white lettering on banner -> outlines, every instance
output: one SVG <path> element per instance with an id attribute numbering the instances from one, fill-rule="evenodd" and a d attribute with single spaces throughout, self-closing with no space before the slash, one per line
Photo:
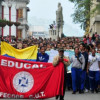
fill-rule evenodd
<path id="1" fill-rule="evenodd" d="M 16 68 L 20 69 L 23 68 L 23 63 L 20 63 L 20 65 L 17 61 L 15 64 Z M 8 60 L 8 62 L 9 62 L 9 61 Z"/>
<path id="2" fill-rule="evenodd" d="M 45 68 L 47 67 L 43 66 L 43 64 L 37 65 L 38 64 L 34 64 L 32 67 L 32 69 L 37 68 Z"/>
<path id="3" fill-rule="evenodd" d="M 39 64 L 34 64 L 22 63 L 23 62 L 19 63 L 21 62 L 16 62 L 3 59 L 1 59 L 1 66 L 14 67 L 18 69 L 23 69 L 21 68 L 30 69 L 36 69 L 45 68 L 47 67 L 42 64 L 38 65 Z"/>
<path id="4" fill-rule="evenodd" d="M 2 59 L 1 62 L 2 67 L 3 66 L 7 66 L 7 60 Z"/>
<path id="5" fill-rule="evenodd" d="M 12 98 L 16 99 L 20 98 L 23 99 L 24 97 L 24 95 L 19 95 L 11 94 L 0 92 L 0 97 L 5 98 Z"/>
<path id="6" fill-rule="evenodd" d="M 35 63 L 32 67 L 32 69 L 37 68 L 38 68 L 40 67 L 36 64 Z"/>
<path id="7" fill-rule="evenodd" d="M 1 98 L 5 98 L 8 99 L 6 98 L 13 99 L 24 99 L 24 95 L 18 95 L 12 94 L 1 92 L 0 91 L 0 96 Z M 40 98 L 45 97 L 45 95 L 44 91 L 39 93 L 38 93 L 33 96 L 34 95 L 30 95 L 29 98 L 30 99 L 36 99 Z"/>
<path id="8" fill-rule="evenodd" d="M 30 69 L 31 68 L 31 64 L 25 63 L 24 66 L 25 69 Z M 28 65 L 29 65 L 29 66 L 28 67 Z"/>
<path id="9" fill-rule="evenodd" d="M 31 99 L 35 99 L 36 97 L 36 99 L 40 98 L 45 97 L 45 93 L 44 92 L 40 92 L 40 93 L 35 94 L 35 96 L 31 95 L 28 97 Z"/>
<path id="10" fill-rule="evenodd" d="M 13 67 L 14 66 L 14 62 L 13 61 L 9 61 L 8 64 L 9 67 Z"/>

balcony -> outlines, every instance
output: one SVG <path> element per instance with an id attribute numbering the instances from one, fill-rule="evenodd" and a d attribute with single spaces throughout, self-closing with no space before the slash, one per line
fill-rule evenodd
<path id="1" fill-rule="evenodd" d="M 29 4 L 30 0 L 15 0 L 13 1 L 22 2 L 26 2 L 26 4 Z"/>
<path id="2" fill-rule="evenodd" d="M 22 24 L 27 24 L 27 22 L 26 18 L 18 18 L 18 22 L 20 22 Z"/>

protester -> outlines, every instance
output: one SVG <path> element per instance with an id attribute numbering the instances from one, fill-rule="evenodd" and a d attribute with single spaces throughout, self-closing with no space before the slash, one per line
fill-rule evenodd
<path id="1" fill-rule="evenodd" d="M 37 61 L 42 62 L 48 62 L 49 57 L 45 55 L 49 55 L 44 52 L 46 51 L 50 51 L 52 49 L 57 50 L 59 48 L 63 47 L 65 51 L 66 50 L 70 50 L 68 51 L 72 50 L 77 47 L 84 48 L 84 46 L 81 44 L 83 43 L 85 44 L 85 50 L 81 50 L 81 54 L 82 52 L 84 56 L 85 53 L 83 52 L 87 52 L 89 56 L 91 53 L 93 48 L 94 48 L 98 51 L 95 53 L 99 53 L 97 54 L 100 58 L 100 35 L 99 35 L 96 33 L 94 34 L 93 35 L 91 38 L 89 35 L 79 38 L 75 37 L 67 37 L 59 38 L 56 40 L 52 40 L 51 38 L 45 39 L 47 38 L 42 39 L 44 38 L 39 37 L 39 39 L 35 38 L 36 37 L 32 38 L 30 37 L 23 39 L 18 39 L 16 42 L 16 38 L 12 37 L 14 38 L 11 38 L 11 42 L 7 41 L 10 39 L 8 37 L 4 37 L 4 40 L 2 41 L 5 41 L 9 43 L 14 47 L 17 49 L 23 49 L 29 47 L 29 46 L 38 45 L 39 50 L 40 50 L 38 54 L 37 55 Z M 86 64 L 87 60 L 86 62 L 87 57 L 83 56 L 85 57 L 85 67 L 82 72 L 81 77 L 81 82 L 84 83 L 80 85 L 82 86 L 81 89 L 82 90 L 81 93 L 85 91 L 83 91 L 85 87 L 86 91 L 90 90 L 90 86 L 89 77 L 88 73 L 85 74 L 86 70 Z M 42 46 L 44 48 L 43 51 L 41 50 Z M 45 60 L 42 59 L 46 58 L 45 59 Z M 85 86 L 84 84 L 85 81 Z M 86 74 L 86 78 L 85 76 Z"/>
<path id="2" fill-rule="evenodd" d="M 59 54 L 59 56 L 58 54 L 55 58 L 54 56 L 53 64 L 56 68 L 57 64 L 60 64 L 58 63 L 63 62 L 64 66 L 64 90 L 63 88 L 64 95 L 63 96 L 61 95 L 60 94 L 60 100 L 64 100 L 65 91 L 66 87 L 66 80 L 67 68 L 70 64 L 70 61 L 68 57 L 64 56 L 64 49 L 63 48 L 59 48 L 58 50 Z M 56 100 L 57 98 L 58 100 L 59 96 L 56 96 Z"/>
<path id="3" fill-rule="evenodd" d="M 35 61 L 40 62 L 48 62 L 49 58 L 49 56 L 46 52 L 45 54 L 45 47 L 41 46 L 43 47 L 40 47 L 40 51 L 37 55 L 37 60 Z"/>
<path id="4" fill-rule="evenodd" d="M 100 78 L 100 56 L 99 58 L 96 54 L 96 51 L 93 47 L 92 52 L 93 53 L 89 55 L 88 65 L 87 71 L 87 73 L 89 68 L 89 74 L 90 84 L 91 92 L 94 93 L 94 89 L 97 94 L 98 92 L 98 86 Z"/>
<path id="5" fill-rule="evenodd" d="M 83 71 L 82 69 L 81 78 L 81 93 L 84 93 L 85 84 L 86 78 L 86 74 L 88 61 L 88 54 L 85 50 L 85 46 L 86 47 L 84 43 L 83 42 L 80 46 L 80 50 L 82 55 L 84 56 L 85 60 L 85 65 Z"/>
<path id="6" fill-rule="evenodd" d="M 90 88 L 89 80 L 89 76 L 87 72 L 86 73 L 86 74 L 85 87 L 84 86 L 85 89 L 85 93 L 89 92 Z M 90 52 L 90 48 L 87 44 L 85 50 L 88 54 L 89 57 Z M 86 70 L 87 70 L 87 69 L 86 68 Z"/>
<path id="7" fill-rule="evenodd" d="M 81 73 L 85 66 L 85 60 L 83 55 L 79 52 L 79 48 L 77 47 L 73 50 L 75 50 L 75 55 L 72 56 L 70 62 L 71 60 L 72 66 L 71 72 L 72 76 L 72 86 L 73 90 L 72 94 L 76 94 L 77 89 L 78 90 L 80 94 L 81 92 Z"/>

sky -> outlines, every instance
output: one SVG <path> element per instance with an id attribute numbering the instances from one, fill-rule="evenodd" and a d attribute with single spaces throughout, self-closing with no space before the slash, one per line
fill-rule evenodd
<path id="1" fill-rule="evenodd" d="M 68 0 L 30 0 L 30 4 L 29 2 L 28 7 L 30 8 L 30 12 L 28 14 L 28 19 L 29 25 L 35 25 L 44 26 L 46 31 L 48 31 L 49 25 L 53 23 L 54 20 L 55 22 L 56 18 L 56 11 L 58 8 L 58 3 L 60 2 L 63 8 L 64 25 L 64 34 L 67 36 L 79 36 L 79 37 L 84 35 L 84 31 L 81 29 L 79 24 L 77 24 L 73 23 L 73 17 L 72 19 L 71 14 L 73 14 L 75 9 L 74 8 L 74 4 L 72 3 Z"/>

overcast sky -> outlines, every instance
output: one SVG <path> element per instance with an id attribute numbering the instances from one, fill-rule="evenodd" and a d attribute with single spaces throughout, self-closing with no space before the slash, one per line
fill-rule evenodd
<path id="1" fill-rule="evenodd" d="M 62 5 L 63 9 L 64 25 L 64 34 L 67 36 L 83 36 L 84 32 L 80 27 L 78 24 L 74 24 L 71 15 L 74 11 L 74 4 L 70 2 L 67 0 L 30 0 L 30 2 L 28 6 L 29 6 L 30 10 L 28 18 L 29 24 L 34 25 L 40 25 L 45 27 L 46 31 L 48 31 L 49 25 L 53 23 L 54 20 L 55 22 L 56 18 L 56 10 L 58 9 L 57 6 L 58 8 L 58 3 L 59 1 Z"/>

